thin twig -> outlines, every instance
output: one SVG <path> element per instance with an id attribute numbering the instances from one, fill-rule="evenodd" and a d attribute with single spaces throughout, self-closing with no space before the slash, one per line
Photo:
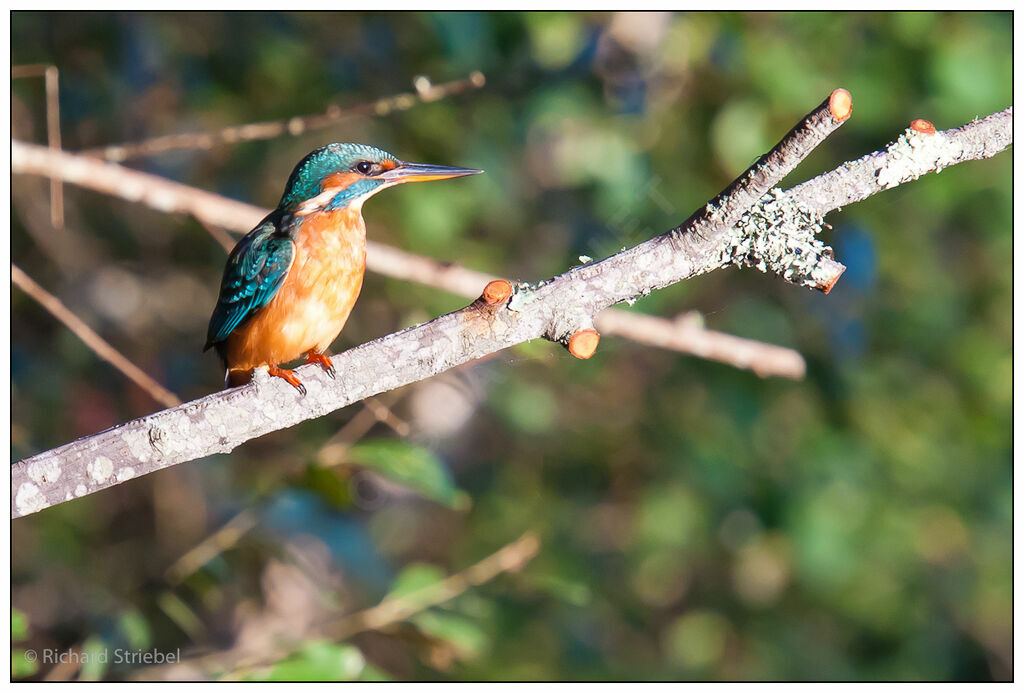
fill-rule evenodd
<path id="1" fill-rule="evenodd" d="M 58 151 L 62 149 L 60 122 L 59 91 L 59 69 L 53 64 L 30 64 L 12 67 L 12 79 L 43 76 L 44 80 L 47 128 L 47 146 Z M 59 176 L 51 176 L 50 181 L 50 202 L 51 222 L 56 229 L 63 228 L 64 220 L 63 181 Z"/>
<path id="2" fill-rule="evenodd" d="M 224 248 L 229 249 L 232 244 L 218 230 L 222 228 L 244 234 L 253 227 L 270 211 L 153 175 L 63 151 L 59 156 L 51 156 L 42 148 L 12 140 L 12 171 L 16 173 L 60 176 L 67 182 L 149 206 L 164 212 L 189 214 L 198 220 Z M 454 264 L 442 262 L 370 240 L 367 244 L 367 269 L 385 276 L 435 287 L 468 298 L 475 298 L 485 284 L 498 277 Z M 649 345 L 661 345 L 683 353 L 736 365 L 745 361 L 729 353 L 730 340 L 718 340 L 716 332 L 695 336 L 682 335 L 671 321 L 612 308 L 615 317 L 607 322 L 606 334 L 627 338 Z M 763 344 L 768 352 L 752 360 L 764 366 L 756 373 L 761 376 L 795 377 L 804 370 L 800 354 L 792 349 L 781 359 L 778 345 Z M 770 365 L 776 363 L 784 365 L 782 370 L 772 372 Z M 749 339 L 746 347 L 756 350 L 758 342 Z M 791 365 L 798 362 L 802 364 L 797 369 Z"/>
<path id="3" fill-rule="evenodd" d="M 235 239 L 221 227 L 206 222 L 198 217 L 197 220 L 200 224 L 208 233 L 229 254 L 232 250 L 236 243 Z"/>
<path id="4" fill-rule="evenodd" d="M 317 454 L 317 461 L 320 466 L 326 467 L 337 466 L 345 461 L 348 450 L 378 422 L 387 422 L 388 415 L 394 416 L 389 408 L 401 397 L 393 392 L 369 398 L 362 402 L 366 405 L 327 441 L 321 447 Z M 404 437 L 409 433 L 409 424 L 395 416 L 395 424 L 404 424 L 404 426 L 396 425 L 391 426 L 397 434 Z M 373 401 L 376 406 L 369 405 Z"/>
<path id="5" fill-rule="evenodd" d="M 257 525 L 255 514 L 247 508 L 238 513 L 219 529 L 178 558 L 165 572 L 165 578 L 172 586 L 178 584 L 198 570 L 219 554 L 235 545 L 250 530 Z"/>
<path id="6" fill-rule="evenodd" d="M 227 127 L 217 131 L 179 134 L 156 137 L 138 142 L 117 144 L 86 150 L 81 153 L 115 162 L 182 149 L 210 149 L 217 145 L 269 139 L 288 134 L 294 136 L 335 125 L 345 118 L 362 115 L 383 115 L 408 109 L 419 103 L 434 101 L 484 86 L 486 77 L 476 70 L 466 78 L 435 85 L 422 75 L 414 80 L 415 93 L 404 92 L 368 103 L 347 107 L 332 105 L 323 113 L 292 117 L 283 120 L 252 123 Z"/>
<path id="7" fill-rule="evenodd" d="M 372 412 L 376 419 L 390 428 L 398 435 L 404 437 L 408 435 L 410 431 L 410 424 L 401 418 L 394 414 L 388 406 L 381 402 L 379 397 L 372 397 L 364 401 L 365 407 Z"/>
<path id="8" fill-rule="evenodd" d="M 45 290 L 22 270 L 12 263 L 11 268 L 12 282 L 72 331 L 78 338 L 98 356 L 112 365 L 164 407 L 174 407 L 182 404 L 180 399 L 143 371 L 96 333 L 63 304 L 60 300 Z"/>
<path id="9" fill-rule="evenodd" d="M 518 571 L 538 553 L 541 543 L 534 533 L 527 532 L 515 541 L 470 567 L 441 581 L 399 597 L 386 599 L 376 606 L 323 624 L 322 632 L 332 639 L 343 640 L 365 631 L 382 629 L 390 625 L 406 620 L 428 608 L 450 601 L 470 588 L 488 582 L 501 573 Z"/>

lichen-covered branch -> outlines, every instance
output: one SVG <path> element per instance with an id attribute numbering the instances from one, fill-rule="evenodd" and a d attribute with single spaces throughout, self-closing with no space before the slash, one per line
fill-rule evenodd
<path id="1" fill-rule="evenodd" d="M 953 129 L 938 132 L 929 121 L 915 120 L 896 141 L 884 148 L 796 186 L 789 191 L 791 195 L 804 210 L 820 215 L 862 200 L 875 194 L 964 161 L 991 158 L 1012 144 L 1013 107 Z"/>
<path id="2" fill-rule="evenodd" d="M 814 111 L 773 150 L 710 205 L 676 229 L 599 262 L 578 267 L 538 285 L 519 285 L 508 299 L 493 304 L 481 298 L 462 310 L 358 346 L 333 358 L 338 377 L 332 381 L 315 365 L 298 369 L 309 394 L 303 397 L 287 384 L 260 371 L 250 385 L 221 392 L 125 424 L 20 461 L 12 466 L 12 517 L 21 516 L 164 467 L 232 449 L 249 439 L 322 415 L 369 396 L 411 383 L 515 344 L 540 337 L 562 342 L 592 325 L 599 312 L 610 305 L 730 264 L 762 264 L 785 274 L 786 257 L 794 261 L 825 211 L 794 190 L 780 203 L 780 193 L 765 194 L 841 122 L 833 112 L 837 93 Z M 790 279 L 828 289 L 843 268 L 823 249 L 813 255 L 822 265 L 801 265 Z M 794 226 L 795 241 L 773 242 L 748 237 L 775 234 L 780 226 Z M 996 146 L 970 150 L 981 158 L 1010 143 L 1001 133 L 1013 121 L 1002 121 Z M 941 134 L 955 139 L 971 135 L 974 124 Z M 800 221 L 787 220 L 791 201 L 800 211 Z M 782 254 L 760 258 L 757 253 Z"/>

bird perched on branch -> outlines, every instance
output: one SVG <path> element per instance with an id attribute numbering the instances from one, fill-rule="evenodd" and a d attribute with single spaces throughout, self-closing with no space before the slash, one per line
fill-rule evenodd
<path id="1" fill-rule="evenodd" d="M 272 376 L 281 377 L 305 395 L 305 388 L 293 372 L 280 365 L 305 355 L 307 363 L 318 363 L 334 378 L 333 364 L 325 352 L 342 329 L 359 294 L 365 269 L 365 225 L 360 211 L 365 200 L 384 189 L 401 183 L 437 180 L 482 173 L 478 170 L 403 162 L 385 151 L 361 144 L 333 143 L 313 151 L 295 166 L 278 207 L 237 243 L 227 261 L 218 301 L 211 317 L 205 350 L 215 347 L 226 368 L 225 387 L 248 383 L 255 368 L 266 367 Z"/>

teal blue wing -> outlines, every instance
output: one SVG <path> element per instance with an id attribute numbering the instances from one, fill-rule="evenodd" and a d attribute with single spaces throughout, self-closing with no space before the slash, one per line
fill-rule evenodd
<path id="1" fill-rule="evenodd" d="M 294 256 L 294 244 L 289 235 L 281 231 L 276 216 L 271 215 L 239 241 L 228 259 L 223 278 L 218 301 L 210 320 L 205 350 L 227 339 L 229 334 L 273 298 L 288 272 Z"/>

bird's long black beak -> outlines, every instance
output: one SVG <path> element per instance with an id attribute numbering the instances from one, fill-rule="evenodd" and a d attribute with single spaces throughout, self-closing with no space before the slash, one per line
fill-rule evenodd
<path id="1" fill-rule="evenodd" d="M 377 178 L 393 184 L 409 182 L 421 182 L 446 179 L 483 173 L 482 170 L 471 169 L 440 165 L 400 162 L 396 167 L 381 174 Z"/>

